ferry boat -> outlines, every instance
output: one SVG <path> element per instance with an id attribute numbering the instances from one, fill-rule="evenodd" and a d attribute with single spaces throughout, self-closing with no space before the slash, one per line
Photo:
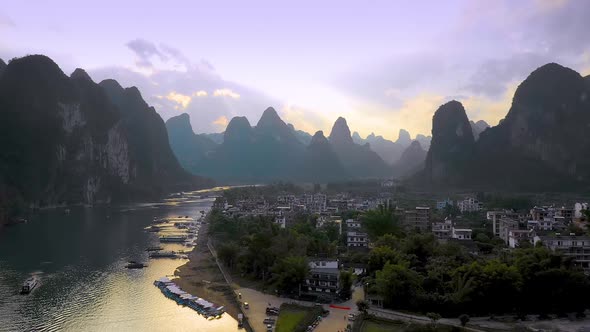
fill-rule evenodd
<path id="1" fill-rule="evenodd" d="M 133 261 L 129 261 L 127 265 L 125 267 L 129 269 L 140 269 L 148 266 L 145 264 Z"/>
<path id="2" fill-rule="evenodd" d="M 155 252 L 151 252 L 149 255 L 150 258 L 174 258 L 178 257 L 178 254 L 174 251 L 153 251 Z"/>
<path id="3" fill-rule="evenodd" d="M 155 247 L 150 247 L 146 248 L 145 252 L 146 251 L 150 252 L 153 251 L 160 251 L 164 249 L 163 247 L 159 246 Z"/>
<path id="4" fill-rule="evenodd" d="M 181 243 L 186 241 L 187 240 L 187 236 L 164 236 L 160 237 L 160 242 L 163 243 Z"/>
<path id="5" fill-rule="evenodd" d="M 36 276 L 32 276 L 26 280 L 23 285 L 21 289 L 21 294 L 28 294 L 38 285 L 39 281 L 39 280 Z"/>
<path id="6" fill-rule="evenodd" d="M 196 311 L 200 314 L 208 318 L 216 317 L 218 318 L 225 312 L 225 308 L 223 306 L 217 307 L 215 304 L 198 297 L 190 294 L 184 291 L 168 278 L 164 277 L 154 281 L 154 285 L 160 289 L 164 295 L 178 304 L 183 306 L 187 306 Z"/>

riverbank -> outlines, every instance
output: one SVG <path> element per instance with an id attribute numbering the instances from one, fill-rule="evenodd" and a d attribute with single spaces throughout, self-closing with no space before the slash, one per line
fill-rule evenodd
<path id="1" fill-rule="evenodd" d="M 179 277 L 175 281 L 182 289 L 189 293 L 205 299 L 218 305 L 223 305 L 226 309 L 226 313 L 237 319 L 239 311 L 239 305 L 236 301 L 231 287 L 227 285 L 212 255 L 207 246 L 208 222 L 202 224 L 196 246 L 189 255 L 189 261 L 185 264 L 179 267 L 174 274 Z"/>

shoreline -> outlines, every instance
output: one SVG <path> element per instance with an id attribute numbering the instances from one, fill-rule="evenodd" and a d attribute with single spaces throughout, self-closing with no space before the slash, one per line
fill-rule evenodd
<path id="1" fill-rule="evenodd" d="M 231 286 L 227 285 L 224 278 L 207 246 L 208 232 L 209 222 L 201 224 L 197 244 L 189 254 L 189 261 L 177 268 L 174 274 L 177 278 L 174 280 L 182 289 L 191 294 L 201 297 L 218 305 L 223 305 L 227 314 L 237 320 L 238 314 L 240 313 L 239 304 L 235 299 L 234 292 Z"/>

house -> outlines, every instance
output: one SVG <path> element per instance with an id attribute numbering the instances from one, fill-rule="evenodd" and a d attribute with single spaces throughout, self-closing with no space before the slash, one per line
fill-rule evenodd
<path id="1" fill-rule="evenodd" d="M 559 232 L 554 235 L 548 236 L 534 236 L 534 243 L 535 245 L 540 242 L 544 246 L 555 252 L 559 252 L 566 257 L 572 257 L 574 264 L 582 268 L 586 274 L 590 274 L 590 237 L 585 235 L 576 236 L 573 232 L 569 235 L 561 235 Z"/>
<path id="2" fill-rule="evenodd" d="M 328 260 L 313 260 L 309 262 L 309 273 L 305 281 L 305 285 L 304 286 L 308 292 L 317 293 L 324 293 L 337 294 L 339 290 L 339 279 L 340 271 L 338 265 L 338 260 Z"/>
<path id="3" fill-rule="evenodd" d="M 454 228 L 453 226 L 452 231 L 452 237 L 453 239 L 464 240 L 471 240 L 472 236 L 472 229 L 468 229 Z"/>
<path id="4" fill-rule="evenodd" d="M 367 248 L 369 242 L 367 233 L 362 232 L 350 231 L 348 232 L 347 233 L 347 246 L 350 247 L 362 247 Z"/>
<path id="5" fill-rule="evenodd" d="M 574 208 L 574 218 L 578 219 L 583 217 L 583 210 L 587 210 L 588 208 L 588 203 L 575 203 Z"/>
<path id="6" fill-rule="evenodd" d="M 422 231 L 425 231 L 429 229 L 430 211 L 430 207 L 417 207 L 414 209 L 405 211 L 404 226 L 409 229 L 418 229 Z"/>
<path id="7" fill-rule="evenodd" d="M 352 219 L 347 219 L 346 222 L 347 229 L 352 230 L 356 229 L 360 229 L 361 228 L 361 224 L 360 221 Z"/>
<path id="8" fill-rule="evenodd" d="M 343 264 L 343 269 L 351 271 L 354 275 L 361 275 L 366 274 L 367 270 L 367 264 L 361 263 L 346 263 L 348 264 Z"/>
<path id="9" fill-rule="evenodd" d="M 435 237 L 440 240 L 445 240 L 451 238 L 453 226 L 452 220 L 450 219 L 445 219 L 444 221 L 440 222 L 436 222 L 432 224 L 432 232 Z"/>
<path id="10" fill-rule="evenodd" d="M 519 247 L 522 243 L 527 242 L 533 245 L 536 234 L 534 229 L 526 230 L 516 229 L 512 229 L 508 231 L 508 239 L 507 243 L 510 248 L 515 248 Z"/>
<path id="11" fill-rule="evenodd" d="M 449 206 L 453 206 L 454 204 L 454 202 L 448 198 L 446 199 L 441 201 L 437 201 L 436 204 L 436 208 L 437 210 L 441 210 L 445 209 L 447 205 Z"/>
<path id="12" fill-rule="evenodd" d="M 459 209 L 462 213 L 469 212 L 474 212 L 481 211 L 483 208 L 483 203 L 479 202 L 476 198 L 470 197 L 468 197 L 463 200 L 457 201 L 457 205 Z"/>
<path id="13" fill-rule="evenodd" d="M 276 216 L 274 222 L 280 226 L 280 228 L 286 228 L 286 220 L 285 216 Z"/>

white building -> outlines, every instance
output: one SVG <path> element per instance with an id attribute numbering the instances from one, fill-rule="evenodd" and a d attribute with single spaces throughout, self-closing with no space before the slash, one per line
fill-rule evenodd
<path id="1" fill-rule="evenodd" d="M 534 236 L 534 242 L 535 246 L 539 241 L 546 247 L 556 252 L 559 252 L 566 257 L 571 257 L 576 265 L 582 268 L 586 274 L 590 274 L 590 237 L 585 235 L 577 236 L 573 233 L 569 235 L 561 235 L 559 232 L 551 236 Z"/>
<path id="2" fill-rule="evenodd" d="M 452 234 L 453 224 L 451 219 L 446 219 L 442 222 L 436 222 L 432 224 L 432 232 L 434 236 L 438 239 L 443 240 L 451 238 Z"/>
<path id="3" fill-rule="evenodd" d="M 520 246 L 523 242 L 527 242 L 534 245 L 534 237 L 537 235 L 533 229 L 529 230 L 512 229 L 508 231 L 508 241 L 507 243 L 510 248 L 516 248 Z"/>
<path id="4" fill-rule="evenodd" d="M 480 202 L 476 199 L 472 197 L 468 197 L 463 200 L 457 201 L 457 205 L 459 209 L 462 213 L 467 212 L 474 212 L 481 211 L 483 208 L 483 203 Z"/>
<path id="5" fill-rule="evenodd" d="M 277 216 L 274 221 L 275 223 L 276 224 L 277 224 L 282 228 L 284 229 L 286 226 L 286 218 L 283 216 Z"/>
<path id="6" fill-rule="evenodd" d="M 587 210 L 588 208 L 588 203 L 575 203 L 574 208 L 574 217 L 579 219 L 580 218 L 583 216 L 583 210 Z"/>
<path id="7" fill-rule="evenodd" d="M 360 229 L 361 227 L 361 222 L 357 220 L 351 219 L 347 219 L 346 221 L 346 225 L 348 230 Z"/>
<path id="8" fill-rule="evenodd" d="M 453 226 L 452 231 L 452 237 L 453 239 L 464 240 L 471 240 L 472 236 L 472 229 L 466 229 L 454 228 Z"/>
<path id="9" fill-rule="evenodd" d="M 349 231 L 348 233 L 347 231 L 347 246 L 350 247 L 364 247 L 364 248 L 368 247 L 368 242 L 369 244 L 367 233 L 353 231 Z"/>

